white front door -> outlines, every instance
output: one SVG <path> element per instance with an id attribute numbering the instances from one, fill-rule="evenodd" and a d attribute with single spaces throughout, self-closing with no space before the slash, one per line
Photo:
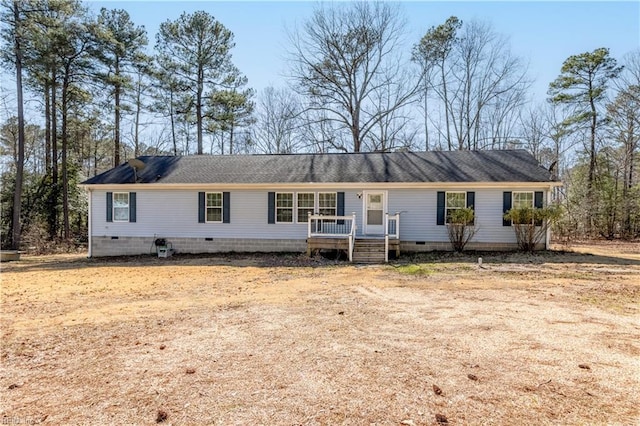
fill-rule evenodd
<path id="1" fill-rule="evenodd" d="M 365 235 L 377 234 L 380 235 L 384 234 L 384 224 L 386 204 L 386 195 L 384 191 L 365 191 L 363 199 L 364 199 L 363 230 Z"/>

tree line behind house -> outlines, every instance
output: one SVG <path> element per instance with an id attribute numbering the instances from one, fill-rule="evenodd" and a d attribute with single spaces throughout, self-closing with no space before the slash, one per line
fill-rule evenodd
<path id="1" fill-rule="evenodd" d="M 78 0 L 2 0 L 2 61 L 4 69 L 15 76 L 16 91 L 3 93 L 0 153 L 3 157 L 1 203 L 2 247 L 45 249 L 81 243 L 86 236 L 87 202 L 77 183 L 138 155 L 163 155 L 434 150 L 527 149 L 565 185 L 557 198 L 565 212 L 555 231 L 562 237 L 636 238 L 640 236 L 640 142 L 640 49 L 629 53 L 619 60 L 610 56 L 608 48 L 596 46 L 589 52 L 577 52 L 558 65 L 558 77 L 550 83 L 547 102 L 532 103 L 526 60 L 511 53 L 508 41 L 485 22 L 475 20 L 464 22 L 454 16 L 425 30 L 423 38 L 406 43 L 401 5 L 379 2 L 318 5 L 303 24 L 288 33 L 288 77 L 281 87 L 268 87 L 257 94 L 233 61 L 234 35 L 209 13 L 200 11 L 161 23 L 154 42 L 149 40 L 146 29 L 132 21 L 125 9 L 102 9 L 94 15 Z"/>

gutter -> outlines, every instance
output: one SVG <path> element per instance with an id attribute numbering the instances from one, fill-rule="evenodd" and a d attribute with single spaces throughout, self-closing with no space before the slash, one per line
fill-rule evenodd
<path id="1" fill-rule="evenodd" d="M 554 187 L 563 186 L 562 182 L 556 181 L 539 181 L 537 182 L 331 182 L 255 183 L 155 183 L 85 184 L 80 187 L 103 190 L 126 191 L 133 191 L 142 189 L 149 190 L 196 190 L 200 191 L 209 189 L 222 190 L 247 190 L 284 189 L 307 190 L 313 188 L 334 189 L 338 188 L 359 190 L 366 189 L 384 190 L 393 189 L 461 189 L 465 188 L 494 189 L 506 188 L 521 189 L 543 188 L 548 187 L 552 191 Z"/>

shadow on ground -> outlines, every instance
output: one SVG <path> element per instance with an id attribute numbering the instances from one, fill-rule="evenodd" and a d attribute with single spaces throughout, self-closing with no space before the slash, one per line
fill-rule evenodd
<path id="1" fill-rule="evenodd" d="M 2 271 L 15 273 L 42 270 L 63 270 L 87 268 L 112 267 L 129 267 L 142 266 L 149 267 L 173 265 L 180 266 L 221 266 L 244 267 L 294 267 L 331 268 L 350 265 L 343 257 L 332 254 L 311 257 L 298 253 L 226 253 L 222 254 L 176 254 L 168 258 L 159 258 L 154 255 L 124 256 L 96 258 L 88 258 L 83 255 L 24 256 L 20 261 L 2 263 Z M 633 249 L 630 253 L 619 253 L 613 250 L 611 256 L 562 249 L 536 252 L 532 253 L 469 251 L 463 253 L 447 252 L 432 252 L 402 255 L 397 259 L 390 259 L 391 264 L 441 263 L 460 263 L 477 264 L 480 257 L 486 263 L 523 264 L 574 264 L 640 266 L 640 260 L 633 258 L 637 255 Z M 589 251 L 582 246 L 581 251 Z"/>

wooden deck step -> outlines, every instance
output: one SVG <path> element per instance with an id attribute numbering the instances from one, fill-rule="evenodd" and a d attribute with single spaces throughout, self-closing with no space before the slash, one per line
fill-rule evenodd
<path id="1" fill-rule="evenodd" d="M 374 263 L 385 263 L 385 243 L 384 239 L 356 239 L 354 247 L 353 258 L 353 263 L 365 263 L 369 264 Z"/>

